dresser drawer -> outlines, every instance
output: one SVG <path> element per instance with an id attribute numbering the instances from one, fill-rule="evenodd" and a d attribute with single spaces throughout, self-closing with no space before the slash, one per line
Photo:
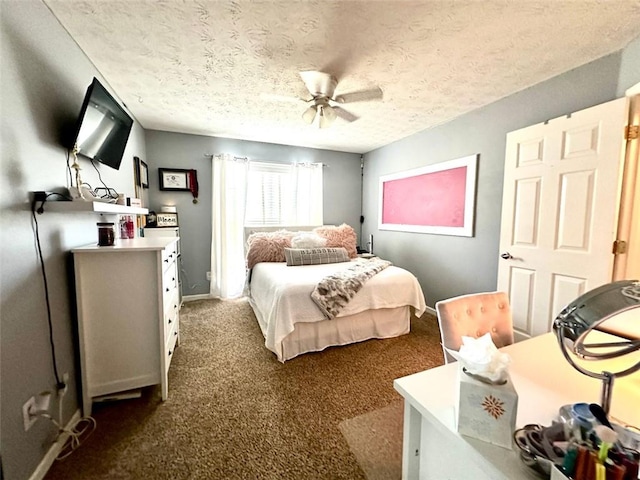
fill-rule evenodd
<path id="1" fill-rule="evenodd" d="M 167 337 L 165 345 L 165 354 L 166 358 L 165 365 L 165 372 L 168 371 L 171 362 L 174 354 L 178 339 L 179 335 L 179 322 L 175 321 L 172 325 L 173 325 Z"/>
<path id="2" fill-rule="evenodd" d="M 163 278 L 162 287 L 162 301 L 164 312 L 164 314 L 175 308 L 180 306 L 180 294 L 178 290 L 179 288 L 177 277 L 172 275 L 165 275 L 166 278 Z"/>
<path id="3" fill-rule="evenodd" d="M 178 296 L 176 291 L 168 306 L 165 307 L 164 316 L 164 328 L 165 342 L 169 333 L 175 324 L 179 321 L 178 317 L 179 311 Z"/>
<path id="4" fill-rule="evenodd" d="M 178 254 L 177 249 L 177 243 L 173 243 L 165 248 L 162 252 L 162 260 L 163 270 L 165 271 L 173 264 L 174 264 L 177 259 Z"/>
<path id="5" fill-rule="evenodd" d="M 170 301 L 177 292 L 178 286 L 178 279 L 176 266 L 175 262 L 163 273 L 162 288 L 163 296 L 165 308 L 169 305 Z"/>

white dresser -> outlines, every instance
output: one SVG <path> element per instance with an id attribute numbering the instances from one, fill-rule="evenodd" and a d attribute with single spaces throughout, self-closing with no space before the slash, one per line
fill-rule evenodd
<path id="1" fill-rule="evenodd" d="M 176 260 L 178 276 L 178 289 L 179 293 L 180 307 L 182 306 L 182 289 L 181 272 L 182 266 L 181 264 L 182 260 L 180 246 L 180 229 L 177 227 L 155 227 L 151 228 L 147 227 L 144 228 L 144 238 L 153 237 L 174 237 L 178 238 L 177 249 L 177 258 Z"/>
<path id="2" fill-rule="evenodd" d="M 93 398 L 157 384 L 161 385 L 162 401 L 168 397 L 168 371 L 174 351 L 179 342 L 179 301 L 177 261 L 178 238 L 159 237 L 118 240 L 114 246 L 106 247 L 90 245 L 73 249 L 77 304 L 83 411 L 84 415 L 90 415 Z"/>

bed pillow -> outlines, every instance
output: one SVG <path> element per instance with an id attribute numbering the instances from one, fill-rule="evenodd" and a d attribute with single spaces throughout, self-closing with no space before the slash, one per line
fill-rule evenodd
<path id="1" fill-rule="evenodd" d="M 350 258 L 345 248 L 311 248 L 305 249 L 285 248 L 284 251 L 286 262 L 288 266 L 314 265 L 345 262 L 349 262 Z"/>
<path id="2" fill-rule="evenodd" d="M 329 226 L 317 227 L 312 231 L 327 240 L 326 247 L 340 247 L 345 248 L 350 258 L 357 258 L 357 248 L 356 250 L 357 239 L 355 231 L 352 227 L 346 224 L 343 224 L 339 226 Z"/>
<path id="3" fill-rule="evenodd" d="M 307 248 L 313 248 L 322 247 L 326 246 L 327 239 L 316 234 L 311 232 L 298 232 L 291 240 L 291 247 L 296 249 Z"/>
<path id="4" fill-rule="evenodd" d="M 264 262 L 285 262 L 284 248 L 291 247 L 291 240 L 297 233 L 284 230 L 274 232 L 257 232 L 250 235 L 247 240 L 248 249 L 247 254 L 247 268 L 252 269 L 257 263 Z"/>

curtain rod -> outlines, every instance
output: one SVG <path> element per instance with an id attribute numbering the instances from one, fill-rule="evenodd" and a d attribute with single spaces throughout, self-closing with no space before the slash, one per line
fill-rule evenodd
<path id="1" fill-rule="evenodd" d="M 249 161 L 249 158 L 247 157 L 241 157 L 233 156 L 233 159 L 236 160 L 242 160 Z M 207 158 L 211 159 L 216 155 L 214 154 L 204 154 L 204 157 Z"/>
<path id="2" fill-rule="evenodd" d="M 249 161 L 251 160 L 247 157 L 241 157 L 233 156 L 234 161 L 235 160 L 240 160 Z M 293 164 L 310 164 L 317 163 L 319 162 L 290 162 Z M 211 159 L 216 155 L 214 154 L 204 154 L 204 157 Z M 324 163 L 319 163 L 324 167 L 328 167 L 330 166 Z M 270 162 L 264 161 L 264 163 L 280 163 L 278 162 Z"/>

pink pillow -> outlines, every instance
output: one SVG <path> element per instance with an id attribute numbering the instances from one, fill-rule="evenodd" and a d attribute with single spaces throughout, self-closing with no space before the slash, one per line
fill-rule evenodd
<path id="1" fill-rule="evenodd" d="M 355 230 L 350 226 L 344 223 L 338 227 L 330 226 L 316 227 L 313 232 L 327 239 L 326 247 L 342 247 L 346 249 L 350 258 L 357 258 L 357 250 L 356 246 L 357 242 L 357 238 Z"/>
<path id="2" fill-rule="evenodd" d="M 297 233 L 284 230 L 274 232 L 257 232 L 250 235 L 247 240 L 248 247 L 247 258 L 247 268 L 251 269 L 256 264 L 262 262 L 286 262 L 284 248 L 291 248 L 291 239 Z"/>

